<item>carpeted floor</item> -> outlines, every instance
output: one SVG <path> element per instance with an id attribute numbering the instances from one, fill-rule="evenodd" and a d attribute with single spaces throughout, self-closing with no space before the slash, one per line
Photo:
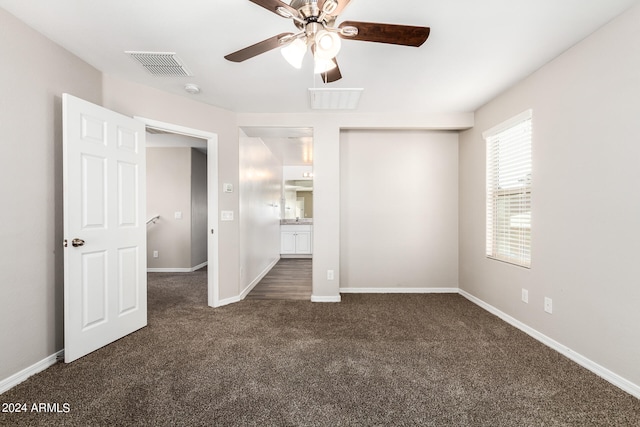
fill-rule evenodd
<path id="1" fill-rule="evenodd" d="M 71 364 L 57 364 L 0 396 L 0 403 L 59 403 L 64 413 L 0 413 L 0 426 L 38 425 L 117 426 L 136 425 L 365 426 L 387 425 L 460 426 L 640 426 L 640 401 L 618 389 L 457 295 L 344 295 L 342 304 L 295 301 L 246 301 L 216 309 L 206 307 L 205 271 L 181 275 L 149 274 L 149 326 Z"/>

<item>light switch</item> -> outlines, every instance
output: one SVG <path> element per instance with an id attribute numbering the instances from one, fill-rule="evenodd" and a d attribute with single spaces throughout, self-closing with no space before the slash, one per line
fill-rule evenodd
<path id="1" fill-rule="evenodd" d="M 181 211 L 178 211 L 174 212 L 174 217 L 176 220 L 180 220 L 184 217 L 183 216 Z"/>
<path id="2" fill-rule="evenodd" d="M 234 211 L 221 211 L 221 221 L 233 221 L 234 219 Z"/>
<path id="3" fill-rule="evenodd" d="M 233 185 L 230 183 L 224 183 L 223 186 L 223 192 L 228 193 L 232 193 L 233 191 Z"/>

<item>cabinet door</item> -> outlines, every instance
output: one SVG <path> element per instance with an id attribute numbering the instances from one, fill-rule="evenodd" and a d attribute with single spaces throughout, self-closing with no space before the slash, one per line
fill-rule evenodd
<path id="1" fill-rule="evenodd" d="M 281 234 L 281 254 L 296 254 L 296 233 L 292 232 L 283 231 Z"/>
<path id="2" fill-rule="evenodd" d="M 295 240 L 296 252 L 298 254 L 311 254 L 311 232 L 307 231 L 302 232 L 296 232 Z"/>

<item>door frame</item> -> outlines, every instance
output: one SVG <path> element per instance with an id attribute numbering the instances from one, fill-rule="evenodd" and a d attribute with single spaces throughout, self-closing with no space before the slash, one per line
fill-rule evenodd
<path id="1" fill-rule="evenodd" d="M 208 263 L 208 305 L 212 307 L 220 307 L 219 290 L 219 231 L 218 204 L 219 190 L 218 185 L 219 179 L 218 174 L 219 170 L 218 165 L 218 135 L 215 133 L 186 127 L 142 117 L 134 116 L 135 119 L 144 123 L 146 128 L 152 128 L 158 130 L 207 140 L 207 189 L 208 221 L 208 237 L 207 241 L 208 255 L 207 253 Z"/>

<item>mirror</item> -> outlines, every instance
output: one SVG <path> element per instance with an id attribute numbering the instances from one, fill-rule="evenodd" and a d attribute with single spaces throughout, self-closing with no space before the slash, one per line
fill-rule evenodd
<path id="1" fill-rule="evenodd" d="M 313 218 L 313 181 L 308 179 L 306 180 L 289 180 L 285 181 L 284 189 L 283 218 L 286 219 L 294 219 L 298 218 L 303 219 L 308 219 Z"/>

